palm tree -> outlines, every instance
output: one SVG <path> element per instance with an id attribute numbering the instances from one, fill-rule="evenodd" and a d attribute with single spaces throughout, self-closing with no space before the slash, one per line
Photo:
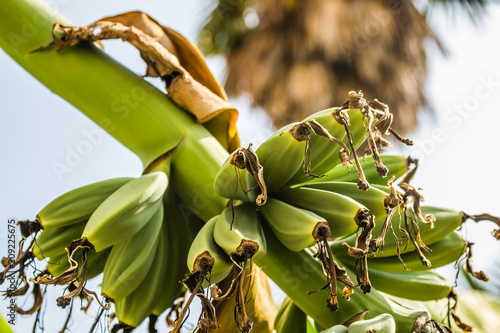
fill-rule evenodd
<path id="1" fill-rule="evenodd" d="M 293 121 L 297 121 L 317 110 L 344 103 L 346 90 L 362 90 L 368 98 L 378 98 L 391 106 L 391 111 L 395 114 L 393 126 L 398 132 L 407 133 L 416 126 L 418 110 L 427 105 L 423 90 L 426 74 L 426 51 L 423 41 L 430 40 L 440 45 L 438 40 L 427 23 L 425 14 L 418 10 L 413 1 L 375 0 L 371 1 L 355 0 L 254 0 L 220 0 L 199 36 L 199 45 L 206 54 L 224 54 L 227 60 L 227 79 L 225 86 L 228 93 L 234 97 L 248 92 L 252 97 L 254 105 L 261 107 L 268 113 L 277 128 Z M 432 4 L 444 5 L 450 9 L 464 7 L 474 18 L 480 14 L 484 1 L 459 1 L 460 7 L 444 1 L 431 1 Z"/>

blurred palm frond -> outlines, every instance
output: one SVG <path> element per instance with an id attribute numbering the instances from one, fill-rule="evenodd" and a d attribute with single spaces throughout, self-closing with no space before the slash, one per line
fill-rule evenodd
<path id="1" fill-rule="evenodd" d="M 428 26 L 425 15 L 416 9 L 412 1 L 375 0 L 220 0 L 199 36 L 199 47 L 207 54 L 224 54 L 227 60 L 227 76 L 225 87 L 229 95 L 236 96 L 248 93 L 253 99 L 253 104 L 262 107 L 270 116 L 276 128 L 302 119 L 315 111 L 342 104 L 349 90 L 362 90 L 369 99 L 377 98 L 388 104 L 395 115 L 393 124 L 397 131 L 408 133 L 416 124 L 418 110 L 427 104 L 422 89 L 426 76 L 426 51 L 424 47 L 424 40 L 439 41 Z M 460 1 L 475 9 L 477 3 L 484 4 L 481 0 Z"/>

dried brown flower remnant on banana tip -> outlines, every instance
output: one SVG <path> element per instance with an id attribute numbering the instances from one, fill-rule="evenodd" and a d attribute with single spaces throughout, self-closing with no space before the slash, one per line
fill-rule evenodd
<path id="1" fill-rule="evenodd" d="M 325 128 L 314 119 L 307 122 L 301 123 L 294 126 L 288 131 L 292 136 L 295 139 L 300 142 L 305 141 L 306 142 L 303 160 L 303 172 L 309 177 L 320 178 L 324 176 L 320 175 L 311 174 L 310 141 L 311 139 L 310 130 L 316 135 L 324 137 L 338 144 L 342 147 L 339 153 L 339 155 L 342 165 L 350 167 L 352 165 L 349 160 L 349 148 L 340 140 L 331 135 L 326 128 Z"/>
<path id="2" fill-rule="evenodd" d="M 347 111 L 349 109 L 351 109 L 351 106 L 357 106 L 358 96 L 356 93 L 351 91 L 349 94 L 349 100 L 345 102 L 343 106 L 332 113 L 337 122 L 344 126 L 345 130 L 347 134 L 349 143 L 356 165 L 357 170 L 360 176 L 358 183 L 358 188 L 365 191 L 369 189 L 369 184 L 365 176 L 358 157 L 356 152 L 356 148 L 354 145 L 354 141 L 352 135 L 350 131 L 350 124 L 349 117 Z"/>
<path id="3" fill-rule="evenodd" d="M 467 244 L 466 262 L 464 266 L 465 271 L 469 273 L 474 277 L 480 280 L 485 282 L 489 281 L 489 279 L 484 272 L 485 271 L 474 271 L 472 267 L 472 254 L 473 256 L 472 248 L 474 244 L 474 243 L 469 242 L 465 243 Z"/>
<path id="4" fill-rule="evenodd" d="M 195 296 L 199 298 L 203 305 L 202 312 L 199 322 L 203 327 L 208 326 L 212 328 L 218 328 L 217 320 L 215 316 L 215 310 L 205 295 L 202 286 L 203 282 L 207 280 L 207 276 L 211 273 L 215 260 L 213 256 L 207 251 L 205 251 L 197 256 L 193 264 L 193 268 L 191 273 L 186 275 L 184 279 L 181 281 L 187 288 L 191 294 L 187 301 L 186 301 L 182 310 L 179 314 L 172 332 L 177 333 L 179 332 L 185 320 L 185 317 L 189 308 Z"/>
<path id="5" fill-rule="evenodd" d="M 253 151 L 251 142 L 247 148 L 239 148 L 233 155 L 230 161 L 230 164 L 234 165 L 236 169 L 237 177 L 240 186 L 242 186 L 246 194 L 254 189 L 258 186 L 262 192 L 256 197 L 256 204 L 260 206 L 264 205 L 267 201 L 267 188 L 264 179 L 264 171 L 262 166 L 259 161 L 257 154 Z M 242 183 L 241 185 L 241 177 L 239 177 L 239 170 L 245 170 L 253 177 L 257 185 L 250 189 L 246 190 L 244 188 Z M 237 191 L 237 186 L 235 191 Z"/>
<path id="6" fill-rule="evenodd" d="M 454 320 L 456 325 L 465 333 L 473 332 L 473 328 L 471 326 L 464 323 L 462 321 L 457 314 L 458 296 L 455 290 L 453 289 L 449 292 L 448 299 L 448 317 L 449 325 L 451 328 L 451 323 L 450 316 Z M 451 304 L 452 300 L 454 302 L 453 307 Z"/>
<path id="7" fill-rule="evenodd" d="M 230 257 L 233 262 L 233 278 L 230 285 L 226 291 L 224 292 L 215 286 L 211 286 L 211 295 L 214 300 L 220 302 L 230 297 L 235 291 L 236 294 L 235 322 L 239 330 L 244 333 L 247 333 L 251 331 L 253 327 L 253 322 L 248 316 L 245 305 L 247 301 L 243 288 L 245 281 L 245 277 L 249 268 L 249 262 L 252 258 L 259 250 L 259 246 L 257 242 L 245 239 L 244 239 L 235 251 L 230 254 Z"/>
<path id="8" fill-rule="evenodd" d="M 338 311 L 337 288 L 337 281 L 342 282 L 345 286 L 342 292 L 343 297 L 349 300 L 350 296 L 354 293 L 354 285 L 347 274 L 346 270 L 340 267 L 334 259 L 328 243 L 328 238 L 331 232 L 329 225 L 326 222 L 324 223 L 319 222 L 313 233 L 313 236 L 317 243 L 318 249 L 313 257 L 319 259 L 322 264 L 324 272 L 327 278 L 327 284 L 318 290 L 313 292 L 309 292 L 309 294 L 316 292 L 320 290 L 327 289 L 329 296 L 327 299 L 327 305 L 330 311 Z"/>
<path id="9" fill-rule="evenodd" d="M 371 240 L 369 247 L 372 252 L 376 252 L 380 249 L 383 251 L 384 240 L 389 227 L 393 228 L 391 223 L 392 219 L 402 200 L 392 184 L 395 178 L 394 176 L 388 181 L 388 185 L 390 192 L 384 199 L 383 203 L 385 210 L 386 208 L 387 215 L 379 235 L 375 240 Z M 399 242 L 396 242 L 396 246 L 398 247 L 398 254 L 399 252 Z"/>

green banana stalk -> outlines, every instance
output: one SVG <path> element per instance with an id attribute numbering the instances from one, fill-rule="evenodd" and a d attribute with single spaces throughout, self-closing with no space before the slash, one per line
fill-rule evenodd
<path id="1" fill-rule="evenodd" d="M 391 273 L 369 269 L 369 275 L 372 286 L 378 290 L 388 294 L 407 299 L 421 301 L 427 301 L 439 299 L 447 297 L 452 288 L 451 284 L 443 277 L 433 270 L 401 273 Z"/>
<path id="2" fill-rule="evenodd" d="M 431 262 L 432 268 L 437 268 L 456 261 L 465 252 L 466 242 L 456 231 L 450 233 L 438 242 L 428 245 L 431 251 L 430 253 L 426 254 L 427 259 Z M 368 259 L 368 266 L 372 269 L 389 273 L 403 273 L 407 272 L 397 256 L 379 258 L 377 257 Z M 428 270 L 431 268 L 423 265 L 416 251 L 411 251 L 400 256 L 406 266 L 410 271 L 414 272 Z"/>
<path id="3" fill-rule="evenodd" d="M 269 198 L 265 206 L 260 207 L 260 211 L 278 239 L 289 249 L 293 251 L 300 251 L 315 244 L 323 238 L 328 238 L 330 234 L 330 228 L 325 219 L 310 211 L 296 207 L 276 199 Z"/>
<path id="4" fill-rule="evenodd" d="M 306 144 L 306 139 L 299 138 L 299 136 L 309 136 L 309 130 L 307 126 L 300 123 L 293 123 L 283 127 L 277 131 L 256 150 L 260 163 L 264 169 L 264 177 L 266 185 L 270 192 L 278 190 L 286 184 L 302 165 Z M 297 137 L 294 136 L 296 132 L 299 132 Z"/>
<path id="5" fill-rule="evenodd" d="M 312 173 L 320 177 L 336 165 L 341 168 L 347 173 L 347 167 L 338 164 L 342 163 L 339 154 L 342 147 L 338 144 L 318 135 L 311 135 L 310 146 L 310 160 Z M 325 128 L 332 136 L 341 140 L 348 146 L 348 142 L 344 126 L 336 120 L 333 114 L 338 108 L 332 108 L 320 111 L 304 119 L 303 123 L 314 120 Z M 359 147 L 364 140 L 365 135 L 365 131 L 362 124 L 363 120 L 363 116 L 359 110 L 349 110 L 350 121 L 352 125 L 351 132 L 355 146 Z M 312 179 L 306 175 L 300 168 L 288 183 L 289 185 L 301 183 Z"/>
<path id="6" fill-rule="evenodd" d="M 118 189 L 134 178 L 124 177 L 105 180 L 77 188 L 66 193 L 53 200 L 38 213 L 36 219 L 44 230 L 48 230 L 59 227 L 67 226 L 86 221 L 93 213 L 102 202 Z"/>
<path id="7" fill-rule="evenodd" d="M 301 332 L 308 333 L 308 325 L 307 316 L 301 309 L 297 307 L 288 296 L 283 302 L 278 312 L 274 323 L 274 327 L 277 333 L 297 332 Z"/>
<path id="8" fill-rule="evenodd" d="M 356 231 L 358 227 L 354 219 L 360 209 L 365 208 L 363 205 L 348 197 L 337 193 L 311 188 L 294 188 L 281 191 L 275 195 L 279 199 L 285 202 L 300 208 L 308 210 L 326 219 L 331 229 L 331 237 L 341 237 L 352 233 Z"/>
<path id="9" fill-rule="evenodd" d="M 386 177 L 381 177 L 373 166 L 374 161 L 372 156 L 367 156 L 360 162 L 362 167 L 365 172 L 365 176 L 371 185 L 372 184 L 387 185 L 387 180 L 391 179 L 393 176 L 397 179 L 406 173 L 408 169 L 406 162 L 406 157 L 398 155 L 380 155 L 382 161 L 389 171 Z M 349 173 L 346 168 L 340 165 L 337 165 L 324 172 L 324 178 L 311 179 L 310 182 L 320 182 L 329 181 L 350 182 L 357 183 L 358 177 L 356 173 Z"/>
<path id="10" fill-rule="evenodd" d="M 104 268 L 104 273 L 101 292 L 105 297 L 114 301 L 118 302 L 136 289 L 144 279 L 155 257 L 155 253 L 160 237 L 160 232 L 163 221 L 163 207 L 161 204 L 159 208 L 144 227 L 135 235 L 113 246 L 109 257 Z"/>
<path id="11" fill-rule="evenodd" d="M 49 230 L 43 230 L 37 237 L 35 242 L 32 247 L 32 253 L 40 260 L 51 257 L 62 255 L 66 256 L 66 252 L 65 248 L 74 240 L 78 239 L 84 230 L 86 223 L 84 222 L 80 222 L 74 225 L 66 226 L 49 228 Z"/>
<path id="12" fill-rule="evenodd" d="M 364 320 L 357 321 L 351 324 L 348 329 L 348 333 L 374 333 L 378 332 L 382 333 L 396 333 L 396 323 L 394 319 L 391 314 L 385 313 L 387 314 L 382 314 L 372 319 Z"/>
<path id="13" fill-rule="evenodd" d="M 213 231 L 213 237 L 216 243 L 228 254 L 234 259 L 237 257 L 242 260 L 234 260 L 238 262 L 242 262 L 244 257 L 248 254 L 248 259 L 252 258 L 253 261 L 257 261 L 267 253 L 267 246 L 266 239 L 263 232 L 260 218 L 254 208 L 248 204 L 242 204 L 232 207 L 227 207 L 218 218 Z"/>
<path id="14" fill-rule="evenodd" d="M 120 323 L 132 328 L 139 326 L 152 312 L 161 296 L 158 291 L 164 282 L 166 270 L 162 267 L 168 262 L 169 256 L 168 245 L 165 238 L 165 231 L 160 231 L 158 237 L 158 244 L 154 252 L 154 256 L 153 264 L 149 267 L 142 282 L 130 293 L 115 304 L 116 316 Z M 161 220 L 163 221 L 163 215 Z"/>
<path id="15" fill-rule="evenodd" d="M 122 186 L 106 199 L 95 211 L 91 216 L 82 234 L 81 239 L 86 238 L 96 252 L 126 240 L 131 237 L 144 227 L 151 218 L 158 210 L 162 203 L 161 199 L 168 185 L 168 181 L 164 172 L 154 172 L 140 177 L 129 182 Z"/>
<path id="16" fill-rule="evenodd" d="M 228 275 L 232 268 L 232 264 L 228 256 L 223 249 L 219 247 L 214 239 L 214 228 L 220 216 L 215 216 L 207 222 L 205 224 L 198 233 L 191 244 L 187 257 L 187 266 L 193 274 L 201 269 L 202 272 L 205 265 L 202 260 L 204 258 L 211 258 L 209 263 L 213 266 L 210 269 L 210 283 L 217 283 L 224 279 Z M 209 284 L 207 280 L 204 285 L 204 288 Z"/>

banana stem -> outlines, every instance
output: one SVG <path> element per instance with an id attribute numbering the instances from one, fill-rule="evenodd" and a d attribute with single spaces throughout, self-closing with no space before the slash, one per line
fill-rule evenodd
<path id="1" fill-rule="evenodd" d="M 172 171 L 178 179 L 174 185 L 185 202 L 201 217 L 205 220 L 219 213 L 225 206 L 226 200 L 218 196 L 213 188 L 213 181 L 221 165 L 227 157 L 227 152 L 204 127 L 197 123 L 160 91 L 137 75 L 118 63 L 92 44 L 78 45 L 59 52 L 52 48 L 39 52 L 29 53 L 52 40 L 52 25 L 58 21 L 68 26 L 72 24 L 41 0 L 4 0 L 0 14 L 0 47 L 20 65 L 49 89 L 68 101 L 139 157 L 146 168 L 156 159 L 172 148 L 185 136 L 184 142 L 173 160 Z"/>

